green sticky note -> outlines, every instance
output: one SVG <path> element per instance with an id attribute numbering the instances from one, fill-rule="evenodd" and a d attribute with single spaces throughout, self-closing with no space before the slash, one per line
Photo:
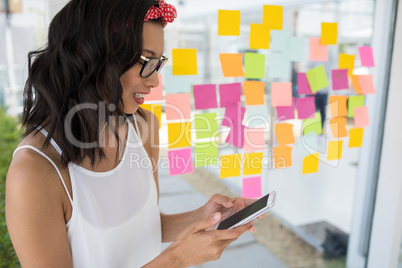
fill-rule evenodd
<path id="1" fill-rule="evenodd" d="M 196 114 L 195 117 L 194 121 L 196 130 L 196 135 L 197 139 L 216 137 L 219 135 L 218 127 L 216 119 L 217 116 L 216 113 L 207 113 L 205 114 Z"/>
<path id="2" fill-rule="evenodd" d="M 305 135 L 309 133 L 313 132 L 317 135 L 323 134 L 322 133 L 322 131 L 321 114 L 318 112 L 315 113 L 315 118 L 311 118 L 304 120 L 303 125 L 303 134 Z"/>
<path id="3" fill-rule="evenodd" d="M 248 79 L 260 79 L 265 77 L 265 55 L 256 53 L 245 53 L 244 57 L 245 71 L 245 78 Z"/>
<path id="4" fill-rule="evenodd" d="M 365 102 L 365 96 L 363 95 L 358 95 L 356 96 L 350 96 L 348 100 L 348 116 L 349 118 L 353 118 L 354 116 L 354 109 L 357 107 L 363 107 Z"/>
<path id="5" fill-rule="evenodd" d="M 306 72 L 307 77 L 312 93 L 314 93 L 324 88 L 329 86 L 328 80 L 323 65 L 317 67 Z"/>
<path id="6" fill-rule="evenodd" d="M 219 155 L 217 142 L 205 142 L 201 143 L 196 143 L 195 148 L 195 167 L 201 167 L 209 165 L 214 165 L 219 163 Z"/>

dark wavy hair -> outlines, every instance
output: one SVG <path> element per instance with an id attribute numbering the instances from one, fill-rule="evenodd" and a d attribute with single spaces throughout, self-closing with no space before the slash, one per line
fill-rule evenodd
<path id="1" fill-rule="evenodd" d="M 49 134 L 43 146 L 45 149 L 49 144 L 51 136 L 56 139 L 63 153 L 61 159 L 63 166 L 67 166 L 69 162 L 80 163 L 88 156 L 91 160 L 91 165 L 105 156 L 103 149 L 99 146 L 77 147 L 68 140 L 64 123 L 69 112 L 81 104 L 91 104 L 98 108 L 77 110 L 71 120 L 70 130 L 74 138 L 85 144 L 90 144 L 95 142 L 99 145 L 99 131 L 106 122 L 99 122 L 100 114 L 99 103 L 103 103 L 109 107 L 114 104 L 115 110 L 103 109 L 106 118 L 111 115 L 123 116 L 122 86 L 119 78 L 139 60 L 142 50 L 142 39 L 144 18 L 150 7 L 158 5 L 156 0 L 72 0 L 55 16 L 50 25 L 48 35 L 48 42 L 44 49 L 32 51 L 28 54 L 28 77 L 24 90 L 24 108 L 21 120 L 22 124 L 25 128 L 24 137 L 36 132 L 37 127 L 48 127 Z M 120 141 L 117 133 L 113 131 L 118 141 L 118 153 Z M 145 118 L 144 112 L 138 109 L 138 113 Z"/>

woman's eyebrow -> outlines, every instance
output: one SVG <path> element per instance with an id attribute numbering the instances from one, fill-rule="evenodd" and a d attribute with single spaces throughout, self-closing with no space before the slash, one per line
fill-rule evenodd
<path id="1" fill-rule="evenodd" d="M 150 56 L 157 56 L 157 55 L 153 50 L 147 49 L 143 49 L 143 52 L 147 52 L 148 53 L 152 55 Z M 162 54 L 163 56 L 163 51 Z"/>

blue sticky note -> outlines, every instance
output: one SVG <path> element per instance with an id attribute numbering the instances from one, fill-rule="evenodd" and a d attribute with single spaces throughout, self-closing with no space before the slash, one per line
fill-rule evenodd
<path id="1" fill-rule="evenodd" d="M 291 69 L 289 54 L 287 53 L 270 53 L 269 56 L 268 77 L 268 78 L 272 79 L 273 78 L 279 78 L 290 79 Z"/>
<path id="2" fill-rule="evenodd" d="M 163 77 L 165 80 L 163 84 L 164 86 L 164 90 L 168 93 L 189 93 L 191 90 L 191 82 L 192 76 L 186 75 L 173 75 L 172 72 L 172 66 L 168 66 L 170 65 L 164 67 L 164 73 Z"/>
<path id="3" fill-rule="evenodd" d="M 267 128 L 265 129 L 269 129 L 270 123 L 268 119 L 268 112 L 267 105 L 249 105 L 251 106 L 246 106 L 246 110 L 247 118 L 244 124 L 248 127 L 252 127 L 263 126 Z"/>
<path id="4" fill-rule="evenodd" d="M 291 34 L 290 29 L 279 30 L 271 30 L 271 37 L 270 50 L 273 51 L 285 52 L 289 52 L 291 48 L 290 44 L 291 40 Z"/>
<path id="5" fill-rule="evenodd" d="M 293 61 L 303 61 L 305 53 L 304 54 L 305 44 L 305 38 L 301 37 L 292 37 L 290 43 L 290 60 Z"/>

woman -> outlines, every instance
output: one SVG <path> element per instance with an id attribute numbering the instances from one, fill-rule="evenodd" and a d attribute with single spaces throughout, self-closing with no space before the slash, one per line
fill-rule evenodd
<path id="1" fill-rule="evenodd" d="M 6 208 L 7 223 L 13 244 L 23 267 L 186 267 L 218 259 L 225 248 L 247 230 L 253 231 L 252 222 L 234 230 L 209 230 L 219 221 L 247 205 L 251 200 L 214 195 L 203 207 L 187 213 L 168 215 L 160 213 L 158 207 L 158 121 L 154 114 L 139 108 L 145 94 L 158 85 L 157 74 L 166 60 L 162 55 L 164 42 L 163 27 L 177 15 L 174 7 L 161 1 L 149 0 L 100 0 L 96 1 L 72 0 L 55 17 L 50 25 L 47 48 L 29 54 L 29 74 L 24 93 L 24 110 L 21 121 L 25 129 L 24 138 L 15 152 L 7 177 Z M 134 156 L 151 161 L 152 165 L 139 165 L 128 160 Z M 161 242 L 175 241 L 166 250 L 160 253 Z"/>

